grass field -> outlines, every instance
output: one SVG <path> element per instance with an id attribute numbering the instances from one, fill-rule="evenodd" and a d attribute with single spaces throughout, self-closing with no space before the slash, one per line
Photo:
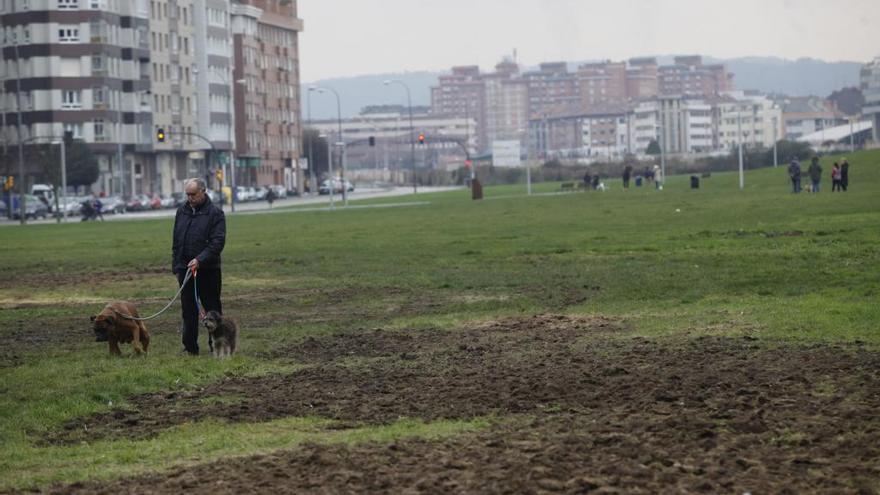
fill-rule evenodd
<path id="1" fill-rule="evenodd" d="M 615 355 L 617 342 L 680 346 L 704 338 L 747 339 L 763 349 L 850 346 L 876 353 L 880 339 L 880 151 L 850 154 L 850 191 L 830 193 L 830 157 L 824 158 L 823 193 L 790 195 L 785 168 L 748 171 L 742 192 L 736 174 L 716 173 L 692 191 L 687 177 L 671 177 L 662 192 L 640 187 L 624 191 L 617 180 L 607 192 L 553 194 L 559 184 L 536 184 L 534 196 L 525 196 L 523 185 L 487 188 L 485 201 L 471 202 L 465 190 L 354 204 L 397 204 L 388 208 L 303 212 L 229 217 L 224 263 L 224 309 L 243 323 L 241 354 L 228 361 L 180 356 L 178 307 L 148 325 L 155 335 L 150 355 L 144 359 L 108 357 L 106 346 L 93 342 L 88 317 L 113 298 L 135 301 L 145 315 L 160 309 L 177 288 L 169 271 L 171 221 L 113 222 L 0 228 L 0 487 L 1 491 L 169 472 L 232 456 L 294 452 L 303 444 L 337 445 L 357 450 L 364 444 L 468 437 L 530 412 L 492 407 L 461 415 L 405 414 L 373 422 L 331 407 L 333 414 L 286 414 L 230 419 L 229 411 L 240 396 L 200 396 L 198 404 L 225 412 L 192 416 L 199 420 L 173 419 L 153 435 L 125 436 L 126 424 L 112 422 L 98 439 L 79 427 L 98 424 L 81 418 L 112 418 L 113 412 L 141 410 L 141 424 L 155 395 L 176 392 L 190 398 L 217 384 L 275 376 L 305 376 L 326 365 L 303 358 L 302 344 L 312 338 L 333 348 L 335 336 L 369 334 L 377 330 L 409 335 L 440 334 L 533 315 L 606 318 L 623 330 L 596 343 L 598 355 Z M 376 371 L 394 356 L 352 355 L 339 366 L 348 372 Z M 441 375 L 457 362 L 446 353 L 441 361 L 434 354 L 424 368 Z M 880 487 L 879 478 L 862 471 L 843 488 Z M 868 391 L 877 391 L 877 369 L 863 377 Z M 572 350 L 592 346 L 590 338 L 572 336 Z M 805 433 L 775 433 L 777 446 Z M 409 369 L 405 347 L 392 369 Z M 828 394 L 846 387 L 828 382 Z M 527 345 L 517 359 L 531 360 Z M 176 408 L 172 394 L 165 409 Z"/>

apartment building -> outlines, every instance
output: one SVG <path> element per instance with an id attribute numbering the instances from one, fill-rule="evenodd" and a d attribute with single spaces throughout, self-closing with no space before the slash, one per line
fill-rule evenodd
<path id="1" fill-rule="evenodd" d="M 485 107 L 483 111 L 485 118 L 484 124 L 487 143 L 518 140 L 524 143 L 528 125 L 528 111 L 529 107 L 528 86 L 525 80 L 519 77 L 519 69 L 517 65 L 508 61 L 497 64 L 495 73 L 484 76 L 483 80 L 485 91 L 484 103 Z"/>
<path id="2" fill-rule="evenodd" d="M 533 116 L 553 111 L 560 108 L 576 108 L 580 106 L 580 92 L 575 74 L 568 71 L 568 64 L 565 62 L 541 63 L 538 70 L 524 73 L 522 77 L 526 81 L 529 103 L 529 115 Z"/>
<path id="3" fill-rule="evenodd" d="M 0 109 L 3 113 L 2 136 L 4 147 L 17 143 L 19 138 L 17 112 L 22 111 L 21 139 L 33 142 L 57 141 L 66 130 L 85 141 L 98 158 L 100 177 L 93 189 L 110 194 L 129 194 L 143 188 L 153 164 L 151 132 L 152 120 L 149 95 L 151 90 L 149 31 L 149 3 L 145 0 L 5 0 L 0 3 L 3 30 L 0 75 L 3 91 L 0 97 Z M 29 182 L 40 178 L 41 171 L 26 163 Z"/>
<path id="4" fill-rule="evenodd" d="M 880 144 L 880 57 L 877 57 L 871 62 L 864 65 L 860 72 L 860 86 L 865 98 L 865 104 L 863 108 L 863 114 L 873 122 L 873 141 Z"/>
<path id="5" fill-rule="evenodd" d="M 659 94 L 659 70 L 657 60 L 653 58 L 646 57 L 629 59 L 626 71 L 626 95 L 629 100 L 638 100 L 652 98 Z"/>
<path id="6" fill-rule="evenodd" d="M 673 65 L 660 66 L 658 76 L 660 94 L 670 96 L 701 97 L 707 97 L 720 94 L 723 92 L 733 90 L 733 75 L 727 72 L 725 66 L 720 64 L 712 65 L 704 65 L 701 56 L 675 56 Z"/>
<path id="7" fill-rule="evenodd" d="M 751 148 L 771 148 L 775 142 L 783 138 L 783 119 L 782 108 L 771 99 L 764 95 L 753 91 L 728 91 L 715 98 L 711 99 L 714 131 L 716 138 L 713 148 L 721 150 L 735 148 L 741 141 L 744 146 Z"/>
<path id="8" fill-rule="evenodd" d="M 461 117 L 467 119 L 474 119 L 476 128 L 474 132 L 478 149 L 483 150 L 489 146 L 486 131 L 485 100 L 486 94 L 485 87 L 479 67 L 475 66 L 454 67 L 449 75 L 440 76 L 437 87 L 431 87 L 431 114 L 438 116 L 444 116 Z"/>
<path id="9" fill-rule="evenodd" d="M 588 109 L 610 104 L 620 104 L 627 101 L 627 85 L 626 81 L 627 69 L 625 62 L 614 62 L 608 61 L 600 63 L 583 64 L 578 69 L 576 77 L 580 93 L 582 107 Z"/>
<path id="10" fill-rule="evenodd" d="M 811 134 L 846 123 L 846 116 L 831 102 L 818 97 L 789 97 L 779 102 L 783 110 L 783 130 L 781 135 L 790 140 L 796 140 L 803 136 Z"/>
<path id="11" fill-rule="evenodd" d="M 196 55 L 196 40 L 207 35 L 203 16 L 197 15 L 197 11 L 206 8 L 194 0 L 150 0 L 150 48 L 152 56 L 150 75 L 152 82 L 153 134 L 163 128 L 167 137 L 165 143 L 155 142 L 155 169 L 151 177 L 153 185 L 147 192 L 173 193 L 183 191 L 184 181 L 188 178 L 199 176 L 211 179 L 207 169 L 211 144 L 199 125 L 199 114 L 198 79 L 206 70 Z"/>
<path id="12" fill-rule="evenodd" d="M 284 0 L 236 0 L 232 6 L 235 72 L 230 77 L 235 89 L 236 157 L 239 184 L 250 185 L 283 184 L 288 188 L 302 190 L 304 170 L 300 169 L 299 154 L 300 150 L 301 116 L 299 61 L 299 34 L 303 29 L 303 22 L 297 16 L 297 2 Z"/>

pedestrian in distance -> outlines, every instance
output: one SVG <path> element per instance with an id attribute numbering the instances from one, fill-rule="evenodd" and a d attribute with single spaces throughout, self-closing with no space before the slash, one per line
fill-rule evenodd
<path id="1" fill-rule="evenodd" d="M 95 217 L 101 219 L 99 220 L 104 221 L 103 212 L 102 214 L 103 204 L 95 193 L 92 196 L 92 204 L 94 211 Z"/>
<path id="2" fill-rule="evenodd" d="M 659 190 L 662 189 L 663 175 L 662 170 L 659 165 L 655 165 L 652 174 L 655 185 L 655 190 Z"/>
<path id="3" fill-rule="evenodd" d="M 822 174 L 822 168 L 819 162 L 818 156 L 813 156 L 808 172 L 810 176 L 812 188 L 812 192 L 815 194 L 820 192 L 820 186 Z"/>
<path id="4" fill-rule="evenodd" d="M 653 173 L 650 168 L 646 166 L 643 175 L 644 178 L 646 183 L 650 183 L 653 178 Z"/>
<path id="5" fill-rule="evenodd" d="M 268 203 L 271 209 L 276 198 L 276 194 L 273 188 L 270 187 L 266 195 L 266 199 Z"/>
<path id="6" fill-rule="evenodd" d="M 226 224 L 224 212 L 211 201 L 206 192 L 207 186 L 204 180 L 197 178 L 186 180 L 185 190 L 186 200 L 176 212 L 173 231 L 172 258 L 172 270 L 181 286 L 184 282 L 187 271 L 195 271 L 195 276 L 188 280 L 181 293 L 181 302 L 183 325 L 182 340 L 185 352 L 191 355 L 199 355 L 198 336 L 200 310 L 207 312 L 212 310 L 222 314 L 221 293 L 222 284 L 221 263 L 221 255 L 226 239 Z M 199 302 L 197 302 L 194 292 L 196 284 L 198 289 Z"/>
<path id="7" fill-rule="evenodd" d="M 624 169 L 622 178 L 623 180 L 623 188 L 628 190 L 629 186 L 629 182 L 633 171 L 632 166 L 628 165 L 626 165 Z"/>
<path id="8" fill-rule="evenodd" d="M 793 158 L 788 168 L 788 172 L 792 185 L 792 193 L 796 194 L 801 192 L 801 168 L 800 164 L 796 158 Z"/>
<path id="9" fill-rule="evenodd" d="M 847 191 L 848 185 L 848 180 L 849 164 L 846 158 L 843 158 L 841 165 L 841 183 L 842 191 Z"/>
<path id="10" fill-rule="evenodd" d="M 591 179 L 590 184 L 591 189 L 596 190 L 599 188 L 600 181 L 600 177 L 598 173 L 594 173 L 596 174 L 593 174 Z"/>
<path id="11" fill-rule="evenodd" d="M 588 190 L 590 187 L 592 178 L 590 172 L 586 171 L 583 177 L 583 184 L 584 190 Z"/>
<path id="12" fill-rule="evenodd" d="M 835 162 L 832 169 L 831 173 L 832 185 L 832 192 L 841 192 L 841 172 L 839 164 Z"/>

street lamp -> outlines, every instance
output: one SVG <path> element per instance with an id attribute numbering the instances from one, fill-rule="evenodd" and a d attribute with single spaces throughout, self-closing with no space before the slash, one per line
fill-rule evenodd
<path id="1" fill-rule="evenodd" d="M 339 142 L 337 143 L 340 148 L 340 179 L 342 187 L 342 192 L 344 204 L 347 207 L 347 186 L 345 182 L 345 144 L 342 130 L 341 107 L 341 100 L 339 94 L 335 89 L 327 87 L 314 87 L 315 91 L 322 93 L 329 91 L 333 93 L 336 98 L 338 115 L 338 136 Z M 332 188 L 332 181 L 331 183 L 331 190 Z"/>
<path id="2" fill-rule="evenodd" d="M 311 187 L 312 196 L 313 195 L 317 194 L 317 189 L 319 185 L 316 180 L 315 171 L 315 166 L 313 156 L 313 147 L 315 143 L 310 136 L 309 149 L 309 157 L 308 155 Z M 310 128 L 312 124 L 311 111 L 311 93 L 317 89 L 314 87 L 309 87 L 307 90 L 307 116 Z"/>
<path id="3" fill-rule="evenodd" d="M 392 84 L 398 84 L 404 87 L 407 93 L 407 97 L 409 113 L 410 129 L 411 157 L 412 164 L 413 186 L 414 194 L 417 194 L 416 166 L 415 153 L 415 138 L 413 122 L 411 91 L 407 84 L 400 80 L 386 80 L 382 83 L 386 86 Z"/>

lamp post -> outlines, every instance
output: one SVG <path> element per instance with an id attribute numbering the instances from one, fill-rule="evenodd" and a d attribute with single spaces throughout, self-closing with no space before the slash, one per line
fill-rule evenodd
<path id="1" fill-rule="evenodd" d="M 310 178 L 311 187 L 310 188 L 313 195 L 318 193 L 317 189 L 319 185 L 316 180 L 315 171 L 315 166 L 313 156 L 313 147 L 315 143 L 310 136 L 309 149 L 309 154 L 308 158 L 309 162 Z M 316 88 L 310 86 L 307 90 L 307 116 L 310 127 L 312 125 L 311 112 L 311 94 Z"/>
<path id="2" fill-rule="evenodd" d="M 332 158 L 331 141 L 329 133 L 327 135 L 319 136 L 325 138 L 327 144 L 328 170 L 329 182 L 329 186 L 328 190 L 330 199 L 330 207 L 331 209 L 335 208 L 334 199 L 335 192 L 333 175 L 332 164 Z"/>
<path id="3" fill-rule="evenodd" d="M 20 225 L 26 225 L 26 181 L 24 173 L 23 140 L 23 136 L 21 104 L 21 71 L 19 46 L 17 32 L 13 38 L 13 44 L 16 67 L 16 96 L 17 118 L 19 185 L 19 193 Z M 16 13 L 16 6 L 17 2 L 12 2 L 12 13 Z M 9 204 L 9 210 L 12 211 L 12 204 Z"/>
<path id="4" fill-rule="evenodd" d="M 415 138 L 413 121 L 411 91 L 407 84 L 400 80 L 387 80 L 382 83 L 385 85 L 398 84 L 404 87 L 407 93 L 407 99 L 409 112 L 410 132 L 411 155 L 413 188 L 414 194 L 417 194 L 416 166 L 415 151 Z"/>
<path id="5" fill-rule="evenodd" d="M 739 185 L 741 190 L 744 189 L 744 176 L 743 153 L 741 114 L 742 110 L 741 106 L 737 106 L 738 139 L 738 154 L 739 176 Z"/>
<path id="6" fill-rule="evenodd" d="M 333 93 L 336 99 L 337 104 L 338 122 L 338 137 L 339 141 L 337 144 L 340 150 L 340 180 L 342 187 L 342 193 L 344 205 L 347 206 L 347 186 L 345 182 L 345 145 L 342 128 L 341 107 L 341 100 L 339 94 L 335 89 L 327 87 L 317 87 L 315 91 L 322 93 L 329 91 Z"/>
<path id="7" fill-rule="evenodd" d="M 774 138 L 773 153 L 773 164 L 774 168 L 778 166 L 777 144 L 778 142 L 778 122 L 777 117 L 772 117 L 773 125 L 773 134 Z"/>

